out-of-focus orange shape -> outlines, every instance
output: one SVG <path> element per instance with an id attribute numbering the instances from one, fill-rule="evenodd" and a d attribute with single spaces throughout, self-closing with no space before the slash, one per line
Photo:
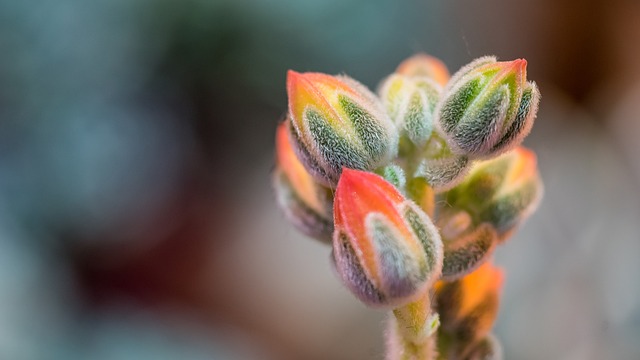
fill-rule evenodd
<path id="1" fill-rule="evenodd" d="M 437 58 L 423 53 L 419 53 L 404 60 L 396 69 L 396 73 L 408 76 L 425 76 L 433 79 L 439 84 L 444 86 L 450 80 L 450 74 L 445 64 Z"/>
<path id="2" fill-rule="evenodd" d="M 461 279 L 461 284 L 463 295 L 459 310 L 459 314 L 462 318 L 467 315 L 483 302 L 487 296 L 498 296 L 501 290 L 504 279 L 504 275 L 502 270 L 488 261 L 475 271 Z"/>
<path id="3" fill-rule="evenodd" d="M 277 163 L 284 173 L 291 184 L 296 193 L 305 204 L 320 214 L 324 214 L 326 212 L 324 207 L 318 197 L 317 185 L 297 157 L 293 149 L 289 140 L 288 127 L 288 120 L 279 125 L 276 132 L 276 151 Z"/>

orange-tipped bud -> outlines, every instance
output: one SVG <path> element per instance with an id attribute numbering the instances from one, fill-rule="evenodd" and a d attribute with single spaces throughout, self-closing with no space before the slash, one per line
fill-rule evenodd
<path id="1" fill-rule="evenodd" d="M 326 242 L 330 242 L 333 231 L 332 204 L 332 192 L 327 188 L 319 184 L 311 177 L 297 157 L 289 141 L 288 120 L 278 126 L 276 134 L 276 158 L 277 162 L 273 182 L 279 204 L 287 218 L 291 222 L 302 232 L 307 235 Z"/>
<path id="2" fill-rule="evenodd" d="M 543 191 L 543 185 L 537 167 L 535 153 L 521 146 L 512 151 L 494 159 L 476 163 L 462 183 L 446 193 L 446 202 L 455 209 L 460 209 L 469 213 L 475 224 L 490 223 L 501 237 L 527 218 L 536 208 L 540 201 Z"/>
<path id="3" fill-rule="evenodd" d="M 481 339 L 488 335 L 495 321 L 499 308 L 499 299 L 504 277 L 502 270 L 487 262 L 475 271 L 461 279 L 451 282 L 440 281 L 436 285 L 436 307 L 440 317 L 442 329 L 454 335 L 456 339 L 468 343 Z"/>
<path id="4" fill-rule="evenodd" d="M 540 94 L 535 83 L 526 81 L 526 60 L 522 59 L 498 63 L 495 57 L 482 57 L 464 67 L 452 77 L 443 94 L 436 117 L 436 124 L 450 141 L 454 151 L 475 158 L 488 158 L 496 156 L 511 149 L 520 144 L 532 127 L 537 111 Z"/>
<path id="5" fill-rule="evenodd" d="M 292 141 L 302 163 L 312 176 L 319 182 L 327 186 L 336 186 L 343 168 L 366 170 L 370 171 L 386 163 L 396 154 L 398 137 L 396 128 L 383 109 L 378 99 L 366 87 L 354 80 L 345 76 L 334 76 L 318 73 L 300 73 L 289 71 L 287 77 L 287 89 L 291 122 Z"/>
<path id="6" fill-rule="evenodd" d="M 441 240 L 437 230 L 427 215 L 414 203 L 406 198 L 394 187 L 378 175 L 361 171 L 345 169 L 337 187 L 334 204 L 334 218 L 335 230 L 333 240 L 333 252 L 337 271 L 345 284 L 356 296 L 367 305 L 381 307 L 395 307 L 407 304 L 423 294 L 427 289 L 440 275 L 443 252 Z"/>

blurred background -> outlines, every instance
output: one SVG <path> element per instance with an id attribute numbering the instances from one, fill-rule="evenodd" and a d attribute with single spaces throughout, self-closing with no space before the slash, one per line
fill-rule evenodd
<path id="1" fill-rule="evenodd" d="M 633 0 L 450 0 L 446 1 L 294 0 L 188 0 L 34 1 L 0 0 L 0 360 L 88 359 L 237 359 L 314 360 L 383 359 L 383 313 L 366 308 L 341 287 L 329 264 L 330 249 L 295 232 L 277 210 L 270 185 L 275 127 L 286 110 L 285 70 L 346 73 L 373 88 L 405 58 L 419 51 L 444 59 L 452 72 L 478 56 L 493 54 L 504 60 L 526 57 L 529 77 L 539 84 L 543 97 L 536 126 L 525 143 L 537 151 L 547 194 L 539 210 L 496 256 L 496 262 L 508 272 L 496 332 L 504 344 L 506 359 L 640 359 L 640 342 L 640 51 L 640 2 Z"/>

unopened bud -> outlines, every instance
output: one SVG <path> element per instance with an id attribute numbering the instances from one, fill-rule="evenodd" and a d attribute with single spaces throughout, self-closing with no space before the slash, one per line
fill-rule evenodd
<path id="1" fill-rule="evenodd" d="M 442 264 L 442 244 L 437 230 L 427 215 L 414 203 L 406 198 L 390 184 L 378 175 L 361 171 L 345 169 L 338 184 L 334 204 L 334 216 L 335 230 L 333 240 L 333 251 L 336 269 L 345 284 L 355 296 L 367 305 L 379 307 L 396 307 L 408 304 L 424 293 L 430 285 L 439 277 Z"/>
<path id="2" fill-rule="evenodd" d="M 488 158 L 496 156 L 520 144 L 532 127 L 537 112 L 540 93 L 535 83 L 526 81 L 526 60 L 522 59 L 506 62 L 497 62 L 495 57 L 482 57 L 464 67 L 453 76 L 443 94 L 436 117 L 436 123 L 452 144 L 454 151 L 475 158 Z"/>
<path id="3" fill-rule="evenodd" d="M 345 76 L 334 76 L 318 73 L 299 73 L 289 70 L 287 80 L 287 90 L 289 101 L 289 114 L 291 118 L 292 141 L 302 163 L 309 172 L 318 182 L 331 187 L 336 185 L 343 168 L 363 170 L 372 170 L 387 163 L 396 153 L 398 137 L 396 128 L 386 114 L 377 98 L 366 87 L 354 80 Z"/>
<path id="4" fill-rule="evenodd" d="M 386 78 L 380 86 L 379 95 L 391 119 L 397 127 L 400 135 L 400 152 L 402 156 L 405 149 L 416 147 L 421 148 L 425 146 L 432 133 L 434 112 L 442 90 L 440 85 L 432 79 L 425 77 L 413 77 L 395 73 Z"/>
<path id="5" fill-rule="evenodd" d="M 418 167 L 414 176 L 423 178 L 437 191 L 442 191 L 450 189 L 460 182 L 467 172 L 470 167 L 471 163 L 468 156 L 459 154 L 452 152 L 450 147 L 442 136 L 435 131 L 422 154 L 422 159 Z"/>
<path id="6" fill-rule="evenodd" d="M 499 299 L 504 276 L 502 270 L 487 262 L 474 272 L 458 280 L 451 282 L 440 281 L 436 285 L 436 309 L 440 316 L 442 329 L 452 335 L 458 340 L 467 343 L 472 343 L 488 335 L 495 321 L 499 308 Z"/>
<path id="7" fill-rule="evenodd" d="M 445 197 L 448 204 L 454 208 L 466 211 L 473 217 L 474 223 L 478 224 L 486 222 L 491 224 L 501 237 L 526 219 L 536 208 L 540 201 L 543 191 L 542 183 L 537 169 L 535 153 L 523 147 L 518 147 L 512 151 L 494 159 L 476 163 L 462 183 L 447 192 Z"/>
<path id="8" fill-rule="evenodd" d="M 442 274 L 442 279 L 449 281 L 459 278 L 472 272 L 482 265 L 492 254 L 499 241 L 498 235 L 493 227 L 488 223 L 483 223 L 478 226 L 474 225 L 472 220 L 468 213 L 464 211 L 452 211 L 441 212 L 438 217 L 438 225 L 441 230 L 441 236 L 444 248 L 444 256 Z"/>
<path id="9" fill-rule="evenodd" d="M 333 232 L 332 203 L 332 193 L 329 189 L 315 182 L 298 159 L 291 146 L 287 129 L 288 120 L 278 126 L 276 134 L 276 151 L 277 165 L 274 173 L 273 182 L 278 202 L 286 217 L 298 229 L 305 234 L 328 243 L 330 242 Z"/>

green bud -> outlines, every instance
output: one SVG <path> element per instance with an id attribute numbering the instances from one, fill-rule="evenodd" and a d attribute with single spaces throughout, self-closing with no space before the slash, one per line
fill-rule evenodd
<path id="1" fill-rule="evenodd" d="M 442 89 L 438 83 L 427 77 L 413 77 L 395 73 L 386 78 L 380 86 L 379 95 L 391 119 L 398 128 L 400 137 L 400 155 L 414 147 L 420 148 L 425 146 L 433 130 L 433 120 L 435 108 L 440 96 Z"/>
<path id="2" fill-rule="evenodd" d="M 494 228 L 489 223 L 484 223 L 477 226 L 473 225 L 471 218 L 465 211 L 449 211 L 438 216 L 438 224 L 441 230 L 441 236 L 444 248 L 444 256 L 442 274 L 443 279 L 449 281 L 459 278 L 470 273 L 479 267 L 490 257 L 498 243 L 498 236 Z"/>
<path id="3" fill-rule="evenodd" d="M 422 154 L 422 159 L 418 166 L 414 176 L 424 178 L 434 190 L 439 191 L 447 190 L 459 183 L 469 170 L 471 163 L 468 156 L 454 153 L 449 146 L 444 138 L 437 133 L 434 133 L 428 143 Z"/>
<path id="4" fill-rule="evenodd" d="M 543 188 L 536 164 L 536 157 L 533 152 L 522 147 L 518 147 L 514 150 L 495 159 L 476 163 L 465 180 L 445 194 L 446 203 L 455 209 L 464 210 L 470 214 L 474 224 L 490 223 L 502 239 L 535 210 L 542 196 Z"/>
<path id="5" fill-rule="evenodd" d="M 532 127 L 537 112 L 540 93 L 535 83 L 526 81 L 526 60 L 520 59 L 508 62 L 497 62 L 495 57 L 482 57 L 464 67 L 454 75 L 445 90 L 437 111 L 436 124 L 450 141 L 454 151 L 472 158 L 491 158 L 509 150 L 520 144 Z"/>

